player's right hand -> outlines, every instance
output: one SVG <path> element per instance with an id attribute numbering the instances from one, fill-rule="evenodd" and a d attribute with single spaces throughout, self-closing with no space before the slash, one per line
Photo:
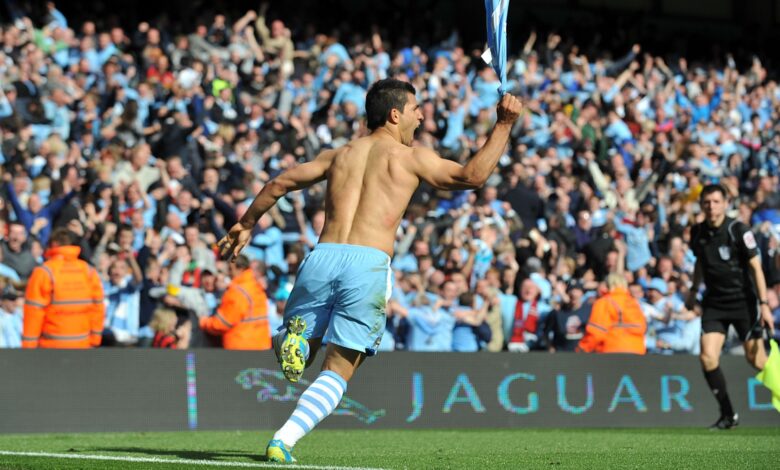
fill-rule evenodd
<path id="1" fill-rule="evenodd" d="M 246 228 L 240 223 L 236 223 L 230 230 L 227 235 L 220 240 L 217 245 L 220 250 L 220 256 L 224 259 L 232 261 L 238 256 L 243 248 L 247 245 L 251 238 L 252 228 Z"/>
<path id="2" fill-rule="evenodd" d="M 507 93 L 502 97 L 497 106 L 498 123 L 505 124 L 513 124 L 518 119 L 523 108 L 522 102 L 519 99 L 512 95 Z"/>

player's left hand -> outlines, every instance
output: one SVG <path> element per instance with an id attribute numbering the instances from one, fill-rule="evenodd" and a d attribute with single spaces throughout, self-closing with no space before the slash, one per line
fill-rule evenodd
<path id="1" fill-rule="evenodd" d="M 239 222 L 232 227 L 226 236 L 221 239 L 217 244 L 220 250 L 220 256 L 224 259 L 231 261 L 240 254 L 241 250 L 247 245 L 251 238 L 252 228 L 246 228 Z"/>
<path id="2" fill-rule="evenodd" d="M 763 326 L 768 329 L 769 333 L 770 333 L 770 337 L 774 337 L 774 319 L 771 310 L 769 306 L 765 304 L 761 305 L 761 321 Z"/>

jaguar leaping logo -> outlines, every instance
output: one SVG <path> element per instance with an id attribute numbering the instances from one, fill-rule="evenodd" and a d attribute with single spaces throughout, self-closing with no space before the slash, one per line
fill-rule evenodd
<path id="1" fill-rule="evenodd" d="M 286 381 L 281 371 L 258 368 L 249 368 L 239 372 L 234 381 L 245 390 L 250 390 L 255 387 L 259 388 L 256 395 L 258 402 L 277 401 L 284 402 L 297 401 L 303 391 L 310 385 L 309 381 L 302 379 L 296 384 L 292 384 Z M 332 415 L 352 416 L 361 422 L 369 424 L 386 415 L 386 410 L 382 409 L 375 411 L 344 395 L 339 405 Z"/>

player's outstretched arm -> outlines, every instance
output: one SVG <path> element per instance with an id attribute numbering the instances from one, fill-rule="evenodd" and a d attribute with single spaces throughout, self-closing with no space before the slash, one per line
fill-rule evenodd
<path id="1" fill-rule="evenodd" d="M 498 120 L 484 146 L 464 165 L 439 157 L 436 153 L 429 149 L 420 147 L 414 149 L 414 173 L 420 178 L 436 188 L 448 190 L 461 189 L 473 189 L 483 186 L 494 169 L 506 146 L 512 126 L 519 116 L 522 109 L 521 101 L 509 94 L 502 97 L 497 107 Z"/>
<path id="2" fill-rule="evenodd" d="M 237 256 L 250 239 L 252 230 L 262 215 L 266 212 L 283 196 L 290 192 L 302 189 L 310 186 L 325 179 L 327 173 L 336 154 L 337 150 L 327 150 L 320 153 L 314 160 L 297 166 L 279 175 L 267 183 L 257 195 L 249 208 L 241 218 L 218 243 L 221 256 L 233 258 Z"/>

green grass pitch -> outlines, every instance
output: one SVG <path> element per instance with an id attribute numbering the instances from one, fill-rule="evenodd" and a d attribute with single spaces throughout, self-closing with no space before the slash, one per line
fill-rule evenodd
<path id="1" fill-rule="evenodd" d="M 777 468 L 780 463 L 780 428 L 740 428 L 725 432 L 711 432 L 704 429 L 602 429 L 550 430 L 528 429 L 502 430 L 382 430 L 348 431 L 317 430 L 302 440 L 295 450 L 298 468 L 319 469 L 351 468 L 396 469 L 575 469 L 649 468 L 670 469 L 742 469 Z M 243 468 L 277 467 L 264 461 L 263 450 L 273 432 L 267 431 L 53 434 L 0 435 L 0 469 L 128 469 Z M 60 457 L 10 455 L 6 452 L 38 452 L 79 456 L 110 456 L 120 459 L 145 459 L 141 461 L 72 459 Z M 180 464 L 164 462 L 183 459 L 188 461 Z"/>

